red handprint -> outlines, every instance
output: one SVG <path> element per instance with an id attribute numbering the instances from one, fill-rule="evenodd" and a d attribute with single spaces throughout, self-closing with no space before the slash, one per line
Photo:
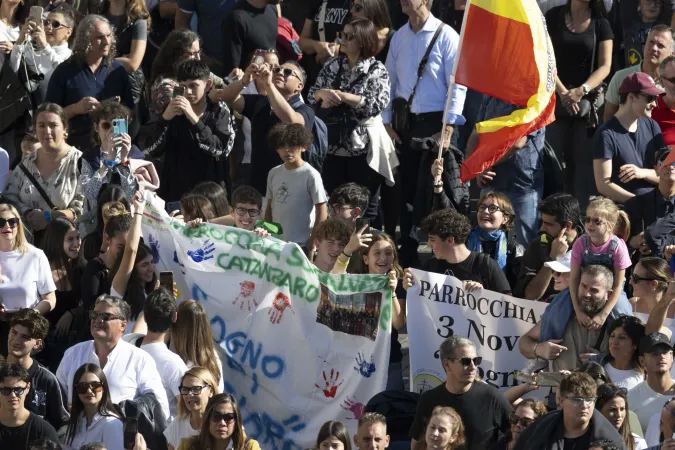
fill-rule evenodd
<path id="1" fill-rule="evenodd" d="M 238 302 L 240 302 L 240 310 L 243 310 L 244 305 L 246 302 L 249 313 L 251 310 L 251 303 L 253 303 L 257 309 L 258 304 L 256 298 L 250 298 L 254 291 L 255 287 L 254 282 L 250 281 L 242 281 L 240 284 L 240 294 L 233 300 L 232 304 L 234 305 Z"/>
<path id="2" fill-rule="evenodd" d="M 339 377 L 340 373 L 335 371 L 334 369 L 331 369 L 330 376 L 327 380 L 326 371 L 323 371 L 323 378 L 325 382 L 325 388 L 322 388 L 317 384 L 314 385 L 321 390 L 326 398 L 335 398 L 338 388 L 343 384 L 344 380 L 340 381 L 338 385 Z"/>
<path id="3" fill-rule="evenodd" d="M 353 415 L 353 417 L 346 417 L 347 419 L 352 420 L 360 420 L 363 415 L 364 415 L 365 411 L 365 405 L 357 400 L 347 397 L 341 407 L 346 410 L 351 412 Z"/>
<path id="4" fill-rule="evenodd" d="M 286 295 L 282 293 L 278 293 L 274 299 L 272 304 L 273 308 L 268 309 L 268 315 L 270 315 L 270 322 L 273 324 L 278 324 L 282 320 L 283 314 L 286 308 L 289 308 L 294 315 L 295 313 L 291 305 L 290 300 Z"/>

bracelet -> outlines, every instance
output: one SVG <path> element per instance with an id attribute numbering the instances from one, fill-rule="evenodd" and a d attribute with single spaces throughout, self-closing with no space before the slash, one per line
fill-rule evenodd
<path id="1" fill-rule="evenodd" d="M 435 188 L 439 187 L 443 187 L 444 186 L 443 183 L 439 183 L 441 184 L 434 184 L 433 187 Z"/>
<path id="2" fill-rule="evenodd" d="M 348 261 L 342 261 L 338 256 L 337 261 L 340 265 L 346 266 L 348 265 Z"/>
<path id="3" fill-rule="evenodd" d="M 349 255 L 344 252 L 344 249 L 342 252 L 342 256 L 343 255 L 349 259 L 353 256 L 351 255 Z"/>
<path id="4" fill-rule="evenodd" d="M 536 353 L 536 349 L 538 345 L 539 342 L 537 342 L 537 344 L 536 342 L 533 350 L 533 353 L 536 359 L 539 359 L 538 355 Z"/>

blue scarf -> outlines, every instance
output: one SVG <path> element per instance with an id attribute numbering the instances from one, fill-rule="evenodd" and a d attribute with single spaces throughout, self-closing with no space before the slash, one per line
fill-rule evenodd
<path id="1" fill-rule="evenodd" d="M 486 241 L 491 242 L 498 241 L 496 248 L 496 253 L 494 257 L 500 268 L 505 272 L 507 260 L 507 234 L 502 230 L 491 232 L 486 232 L 478 226 L 471 231 L 467 244 L 467 248 L 472 251 L 483 253 L 482 241 Z"/>

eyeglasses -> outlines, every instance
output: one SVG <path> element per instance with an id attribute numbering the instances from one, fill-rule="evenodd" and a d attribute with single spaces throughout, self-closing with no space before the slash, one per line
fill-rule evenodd
<path id="1" fill-rule="evenodd" d="M 216 411 L 211 411 L 209 417 L 211 421 L 211 422 L 218 423 L 222 421 L 225 421 L 226 423 L 230 423 L 234 421 L 236 417 L 237 416 L 233 413 L 228 413 L 222 414 Z"/>
<path id="2" fill-rule="evenodd" d="M 482 361 L 482 357 L 477 357 L 471 358 L 465 357 L 463 358 L 451 359 L 451 361 L 460 361 L 463 366 L 465 367 L 469 367 L 472 362 L 476 366 L 480 365 Z"/>
<path id="3" fill-rule="evenodd" d="M 651 103 L 655 101 L 656 101 L 657 97 L 656 95 L 649 95 L 640 93 L 639 95 L 642 97 L 644 97 L 647 103 Z"/>
<path id="4" fill-rule="evenodd" d="M 274 48 L 270 48 L 268 49 L 257 49 L 255 52 L 255 54 L 271 54 L 269 53 L 277 54 L 277 50 Z"/>
<path id="5" fill-rule="evenodd" d="M 90 311 L 89 313 L 89 317 L 91 321 L 97 322 L 99 321 L 104 322 L 108 322 L 114 320 L 123 320 L 123 318 L 117 315 L 112 314 L 108 313 L 101 313 L 94 311 Z"/>
<path id="6" fill-rule="evenodd" d="M 646 277 L 642 277 L 637 275 L 634 273 L 632 274 L 631 275 L 631 280 L 633 283 L 637 283 L 641 281 L 662 281 L 664 280 L 659 280 L 655 278 Z"/>
<path id="7" fill-rule="evenodd" d="M 534 422 L 534 419 L 522 417 L 517 416 L 515 413 L 511 413 L 509 420 L 511 425 L 520 425 L 520 426 L 525 428 L 527 427 Z"/>
<path id="8" fill-rule="evenodd" d="M 302 78 L 293 70 L 292 69 L 278 66 L 272 69 L 273 73 L 276 74 L 282 73 L 284 77 L 284 78 L 288 78 L 289 76 L 293 76 L 297 78 L 298 80 L 302 81 Z"/>
<path id="9" fill-rule="evenodd" d="M 336 216 L 341 214 L 342 211 L 347 211 L 355 209 L 355 208 L 348 206 L 343 206 L 337 205 L 333 204 L 335 205 L 329 205 L 328 207 L 331 214 Z"/>
<path id="10" fill-rule="evenodd" d="M 615 386 L 614 387 L 602 388 L 601 390 L 602 394 L 599 395 L 598 398 L 606 398 L 610 399 L 618 395 L 626 396 L 627 394 L 627 389 L 623 387 L 619 387 Z M 602 386 L 606 386 L 608 385 L 604 385 Z"/>
<path id="11" fill-rule="evenodd" d="M 358 13 L 359 12 L 360 12 L 364 9 L 363 5 L 354 3 L 351 8 L 351 10 Z"/>
<path id="12" fill-rule="evenodd" d="M 7 223 L 11 229 L 16 228 L 18 225 L 20 221 L 18 218 L 12 218 L 8 219 L 0 218 L 0 228 L 4 228 Z"/>
<path id="13" fill-rule="evenodd" d="M 597 398 L 595 397 L 572 397 L 566 396 L 563 398 L 569 401 L 575 406 L 579 407 L 584 406 L 592 406 L 595 402 Z"/>
<path id="14" fill-rule="evenodd" d="M 75 387 L 78 394 L 86 394 L 90 389 L 93 394 L 100 393 L 103 389 L 103 383 L 99 382 L 79 382 Z"/>
<path id="15" fill-rule="evenodd" d="M 62 27 L 71 29 L 69 28 L 72 28 L 68 26 L 63 24 L 56 20 L 51 21 L 47 19 L 44 19 L 43 22 L 44 26 L 49 26 L 54 30 Z"/>
<path id="16" fill-rule="evenodd" d="M 345 32 L 341 32 L 339 33 L 338 34 L 338 38 L 343 41 L 348 42 L 352 41 L 355 37 L 357 35 L 353 32 L 349 33 Z"/>
<path id="17" fill-rule="evenodd" d="M 598 218 L 593 218 L 589 216 L 584 216 L 583 219 L 584 223 L 587 224 L 591 223 L 591 221 L 594 225 L 599 227 L 600 226 L 604 224 L 606 222 L 602 219 Z"/>
<path id="18" fill-rule="evenodd" d="M 260 210 L 258 209 L 235 208 L 235 212 L 240 216 L 244 216 L 248 213 L 249 217 L 254 218 L 259 216 L 260 214 Z"/>
<path id="19" fill-rule="evenodd" d="M 484 212 L 487 211 L 491 214 L 493 214 L 499 211 L 502 211 L 501 208 L 496 205 L 479 205 L 477 209 L 479 213 L 480 212 Z"/>
<path id="20" fill-rule="evenodd" d="M 190 394 L 190 393 L 196 396 L 196 395 L 200 395 L 203 389 L 207 387 L 211 388 L 210 387 L 209 385 L 197 386 L 181 386 L 183 385 L 179 386 L 179 391 L 181 395 L 185 395 L 186 396 Z"/>
<path id="21" fill-rule="evenodd" d="M 8 387 L 4 387 L 0 388 L 0 394 L 4 396 L 9 397 L 13 394 L 17 397 L 19 397 L 23 395 L 26 390 L 27 390 L 28 386 L 23 386 L 25 387 L 16 387 L 12 388 Z"/>

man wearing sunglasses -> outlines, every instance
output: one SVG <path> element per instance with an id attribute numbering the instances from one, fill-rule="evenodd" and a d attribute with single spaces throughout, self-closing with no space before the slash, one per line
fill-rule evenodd
<path id="1" fill-rule="evenodd" d="M 127 326 L 127 322 L 130 315 L 130 306 L 122 299 L 102 294 L 96 301 L 94 309 L 89 315 L 91 323 L 90 327 L 93 340 L 80 343 L 68 349 L 65 353 L 56 373 L 57 378 L 66 391 L 68 400 L 73 398 L 73 380 L 76 370 L 87 362 L 99 365 L 105 373 L 108 380 L 111 399 L 115 404 L 127 400 L 131 400 L 150 392 L 155 396 L 166 418 L 171 417 L 167 396 L 155 362 L 148 353 L 121 339 Z"/>
<path id="2" fill-rule="evenodd" d="M 513 410 L 505 396 L 497 389 L 476 380 L 478 368 L 482 361 L 482 357 L 477 356 L 475 344 L 467 338 L 459 335 L 453 335 L 445 340 L 440 347 L 440 359 L 447 378 L 445 383 L 423 393 L 418 402 L 416 414 L 409 432 L 412 450 L 416 450 L 424 446 L 426 424 L 436 406 L 448 406 L 454 408 L 460 416 L 464 425 L 468 450 L 485 450 L 496 444 L 500 434 L 510 431 L 510 415 Z"/>
<path id="3" fill-rule="evenodd" d="M 33 441 L 43 438 L 51 439 L 55 442 L 60 442 L 55 429 L 48 423 L 27 409 L 24 404 L 30 388 L 30 379 L 28 373 L 19 364 L 0 364 L 0 448 L 10 450 L 27 449 Z"/>
<path id="4" fill-rule="evenodd" d="M 513 449 L 520 450 L 588 449 L 592 442 L 605 439 L 616 443 L 619 449 L 625 450 L 626 446 L 621 436 L 610 422 L 594 407 L 597 396 L 597 385 L 591 376 L 585 373 L 574 372 L 562 379 L 557 395 L 561 408 L 542 417 L 534 422 L 522 432 Z"/>
<path id="5" fill-rule="evenodd" d="M 618 112 L 597 130 L 593 139 L 593 168 L 596 188 L 599 193 L 618 203 L 623 203 L 635 196 L 647 192 L 658 183 L 658 177 L 653 168 L 658 150 L 666 146 L 659 126 L 651 117 L 652 111 L 656 106 L 656 99 L 665 93 L 662 89 L 656 86 L 653 79 L 647 73 L 637 72 L 626 77 L 619 88 L 620 104 Z M 580 199 L 584 205 L 588 199 Z"/>

